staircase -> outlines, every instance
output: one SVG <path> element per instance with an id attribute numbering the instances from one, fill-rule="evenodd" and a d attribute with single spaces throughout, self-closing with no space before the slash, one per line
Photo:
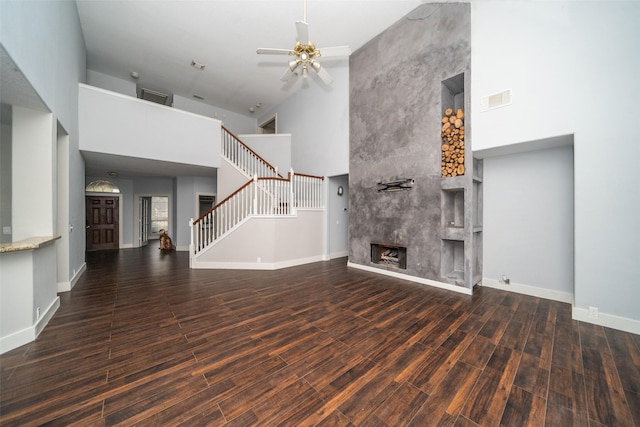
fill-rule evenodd
<path id="1" fill-rule="evenodd" d="M 198 219 L 190 221 L 191 239 L 189 250 L 191 268 L 240 268 L 273 269 L 322 259 L 322 246 L 323 236 L 316 233 L 324 228 L 324 177 L 296 173 L 289 171 L 286 178 L 281 176 L 276 169 L 222 126 L 221 156 L 247 177 L 247 182 Z M 307 238 L 320 240 L 318 242 L 299 242 L 301 234 L 306 231 Z M 290 252 L 293 258 L 285 256 L 279 254 Z M 274 233 L 263 233 L 273 228 Z"/>

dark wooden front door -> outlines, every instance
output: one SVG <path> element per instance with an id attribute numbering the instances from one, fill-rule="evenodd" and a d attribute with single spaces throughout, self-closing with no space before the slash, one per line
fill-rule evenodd
<path id="1" fill-rule="evenodd" d="M 88 251 L 109 249 L 119 249 L 119 198 L 107 196 L 86 196 L 86 248 Z"/>

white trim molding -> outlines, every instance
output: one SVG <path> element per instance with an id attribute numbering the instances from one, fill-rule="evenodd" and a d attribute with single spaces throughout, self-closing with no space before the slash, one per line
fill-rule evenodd
<path id="1" fill-rule="evenodd" d="M 34 341 L 46 326 L 60 306 L 60 298 L 57 296 L 36 322 L 34 325 L 15 332 L 6 336 L 0 337 L 0 354 L 4 353 Z"/>
<path id="2" fill-rule="evenodd" d="M 320 255 L 304 258 L 270 263 L 264 262 L 257 263 L 251 262 L 198 262 L 196 257 L 193 261 L 191 268 L 196 269 L 235 269 L 258 270 L 274 270 L 328 260 L 327 256 Z"/>
<path id="3" fill-rule="evenodd" d="M 572 319 L 597 325 L 640 335 L 640 321 L 599 312 L 597 317 L 591 317 L 588 309 L 573 307 L 572 310 Z"/>
<path id="4" fill-rule="evenodd" d="M 81 276 L 86 270 L 86 263 L 83 263 L 79 269 L 71 279 L 70 281 L 61 282 L 57 282 L 57 292 L 67 292 L 71 290 L 76 284 Z"/>
<path id="5" fill-rule="evenodd" d="M 507 284 L 501 283 L 497 279 L 483 278 L 482 281 L 482 286 L 522 294 L 572 304 L 573 302 L 573 294 L 534 286 L 516 283 Z"/>
<path id="6" fill-rule="evenodd" d="M 354 263 L 348 261 L 347 266 L 371 272 L 396 278 L 410 281 L 438 288 L 452 291 L 468 295 L 472 295 L 472 289 L 457 286 L 442 282 L 431 280 L 393 271 L 373 267 Z"/>

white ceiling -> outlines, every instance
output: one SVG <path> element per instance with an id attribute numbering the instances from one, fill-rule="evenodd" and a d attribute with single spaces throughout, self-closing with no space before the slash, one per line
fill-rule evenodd
<path id="1" fill-rule="evenodd" d="M 304 0 L 76 0 L 87 51 L 87 69 L 132 81 L 130 73 L 135 70 L 140 76 L 138 83 L 145 87 L 191 98 L 195 95 L 205 97 L 202 102 L 250 116 L 249 108 L 261 102 L 264 111 L 280 103 L 296 90 L 300 83 L 284 85 L 280 80 L 290 57 L 255 54 L 258 47 L 291 49 L 296 41 L 295 21 L 304 19 Z M 355 51 L 426 0 L 307 0 L 307 17 L 311 39 L 317 47 L 348 45 Z M 330 74 L 331 64 L 342 59 L 320 57 L 320 61 Z M 190 66 L 192 59 L 206 65 L 205 69 L 200 71 Z M 314 84 L 323 84 L 319 79 L 314 78 Z"/>

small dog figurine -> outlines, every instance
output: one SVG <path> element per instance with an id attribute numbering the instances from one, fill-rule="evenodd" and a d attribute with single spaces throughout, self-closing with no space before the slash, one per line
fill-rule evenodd
<path id="1" fill-rule="evenodd" d="M 167 235 L 164 229 L 160 229 L 162 230 L 159 230 L 160 236 L 160 245 L 159 249 L 164 250 L 172 250 L 173 248 L 172 242 L 171 238 Z"/>

